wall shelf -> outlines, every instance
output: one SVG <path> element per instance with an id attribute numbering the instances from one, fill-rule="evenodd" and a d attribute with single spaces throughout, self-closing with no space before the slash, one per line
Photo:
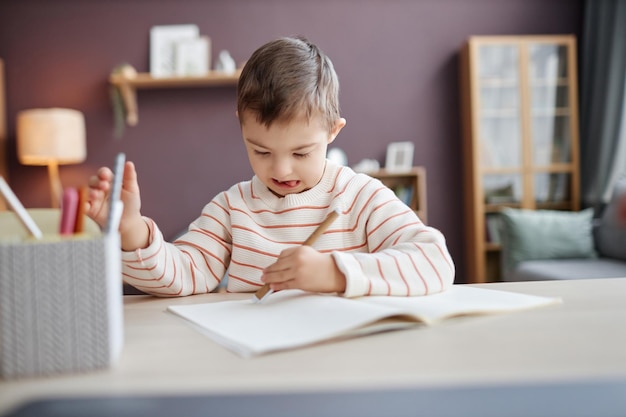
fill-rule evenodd
<path id="1" fill-rule="evenodd" d="M 187 88 L 199 87 L 236 86 L 241 72 L 240 68 L 233 74 L 216 71 L 211 71 L 203 76 L 171 77 L 153 77 L 148 73 L 137 73 L 130 65 L 125 65 L 122 69 L 111 74 L 109 78 L 109 83 L 113 86 L 118 88 L 120 92 L 126 112 L 126 123 L 133 126 L 137 124 L 138 120 L 137 93 L 137 89 Z"/>

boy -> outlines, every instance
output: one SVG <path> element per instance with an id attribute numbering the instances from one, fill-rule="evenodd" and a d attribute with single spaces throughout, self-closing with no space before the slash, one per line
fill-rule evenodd
<path id="1" fill-rule="evenodd" d="M 310 291 L 338 293 L 351 297 L 365 295 L 422 295 L 443 291 L 453 283 L 454 266 L 441 233 L 423 224 L 413 212 L 379 181 L 326 160 L 326 150 L 347 122 L 339 115 L 338 80 L 330 59 L 304 38 L 281 38 L 258 48 L 245 66 L 239 79 L 237 113 L 249 161 L 255 175 L 250 181 L 242 182 L 219 194 L 203 208 L 201 215 L 189 227 L 188 232 L 173 243 L 165 243 L 156 223 L 140 214 L 140 195 L 135 168 L 131 161 L 126 163 L 122 191 L 124 209 L 119 229 L 122 243 L 123 274 L 125 282 L 147 293 L 164 296 L 180 296 L 215 290 L 229 267 L 228 292 L 256 291 L 267 282 L 274 291 L 293 288 Z M 102 167 L 91 181 L 87 213 L 102 226 L 105 222 L 113 172 Z M 318 225 L 336 208 L 341 214 L 312 247 L 301 245 Z"/>

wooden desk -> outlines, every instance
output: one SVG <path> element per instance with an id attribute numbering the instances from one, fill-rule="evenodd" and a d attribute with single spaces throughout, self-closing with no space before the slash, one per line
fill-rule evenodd
<path id="1" fill-rule="evenodd" d="M 201 398 L 212 398 L 213 404 L 229 408 L 258 404 L 268 398 L 271 405 L 279 394 L 283 410 L 263 408 L 254 415 L 317 415 L 310 406 L 304 414 L 286 408 L 285 398 L 297 398 L 300 404 L 326 404 L 330 394 L 337 402 L 350 401 L 363 405 L 367 399 L 377 402 L 360 414 L 375 415 L 383 402 L 388 401 L 386 415 L 416 415 L 418 409 L 429 415 L 472 415 L 546 415 L 546 408 L 559 411 L 550 415 L 583 416 L 592 409 L 594 417 L 626 413 L 626 278 L 592 280 L 482 284 L 478 286 L 532 294 L 563 297 L 564 304 L 511 314 L 458 318 L 433 326 L 375 335 L 249 359 L 243 359 L 209 340 L 181 319 L 164 311 L 168 305 L 204 302 L 245 297 L 250 294 L 215 294 L 173 299 L 160 299 L 147 296 L 126 296 L 125 301 L 125 347 L 119 362 L 111 369 L 87 374 L 0 382 L 0 414 L 26 401 L 48 397 L 106 397 L 101 402 L 116 396 L 139 396 L 159 402 L 159 396 L 174 396 L 192 396 L 184 403 L 206 407 Z"/>

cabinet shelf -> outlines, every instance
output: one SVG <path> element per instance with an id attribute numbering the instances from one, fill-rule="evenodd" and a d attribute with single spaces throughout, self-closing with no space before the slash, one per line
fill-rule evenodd
<path id="1" fill-rule="evenodd" d="M 535 88 L 536 87 L 568 87 L 570 81 L 566 78 L 551 79 L 545 78 L 534 78 L 530 80 L 531 87 Z"/>
<path id="2" fill-rule="evenodd" d="M 491 77 L 487 78 L 480 78 L 480 84 L 481 88 L 518 88 L 519 82 L 514 78 L 498 78 Z"/>
<path id="3" fill-rule="evenodd" d="M 485 250 L 491 252 L 499 252 L 501 249 L 501 245 L 499 244 L 487 242 L 485 244 Z"/>
<path id="4" fill-rule="evenodd" d="M 514 118 L 519 117 L 519 108 L 483 108 L 481 111 L 481 116 L 487 118 Z"/>
<path id="5" fill-rule="evenodd" d="M 576 165 L 571 163 L 564 163 L 554 162 L 547 165 L 545 164 L 532 164 L 533 171 L 537 173 L 552 173 L 556 174 L 561 173 L 571 173 L 576 167 Z M 489 166 L 481 167 L 480 172 L 485 175 L 520 175 L 524 173 L 524 167 L 520 165 L 520 166 L 491 167 Z"/>
<path id="6" fill-rule="evenodd" d="M 132 67 L 127 66 L 121 71 L 112 73 L 109 78 L 109 83 L 113 86 L 118 88 L 120 92 L 126 112 L 126 122 L 130 125 L 136 125 L 138 121 L 137 89 L 146 89 L 181 88 L 200 87 L 234 86 L 237 84 L 241 71 L 240 69 L 233 73 L 228 73 L 217 71 L 211 71 L 202 76 L 170 77 L 154 77 L 149 73 L 136 73 Z"/>
<path id="7" fill-rule="evenodd" d="M 410 208 L 414 210 L 423 223 L 427 224 L 426 180 L 426 171 L 424 167 L 418 166 L 406 172 L 390 172 L 384 169 L 379 170 L 375 172 L 369 173 L 370 176 L 378 179 L 389 188 L 393 190 L 402 199 L 407 198 L 405 202 Z"/>
<path id="8" fill-rule="evenodd" d="M 571 112 L 569 108 L 560 107 L 562 108 L 545 107 L 541 108 L 537 107 L 532 109 L 532 117 L 547 117 L 551 118 L 558 117 L 569 117 Z"/>

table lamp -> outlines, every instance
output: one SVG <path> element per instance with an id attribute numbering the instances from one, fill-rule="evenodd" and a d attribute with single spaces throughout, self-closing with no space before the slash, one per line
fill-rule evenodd
<path id="1" fill-rule="evenodd" d="M 51 192 L 52 207 L 58 208 L 62 193 L 62 187 L 59 175 L 58 165 L 79 163 L 84 161 L 86 157 L 86 141 L 84 115 L 76 110 L 60 108 L 49 108 L 47 109 L 32 109 L 19 112 L 17 116 L 17 152 L 20 163 L 27 165 L 47 165 L 48 169 Z"/>

